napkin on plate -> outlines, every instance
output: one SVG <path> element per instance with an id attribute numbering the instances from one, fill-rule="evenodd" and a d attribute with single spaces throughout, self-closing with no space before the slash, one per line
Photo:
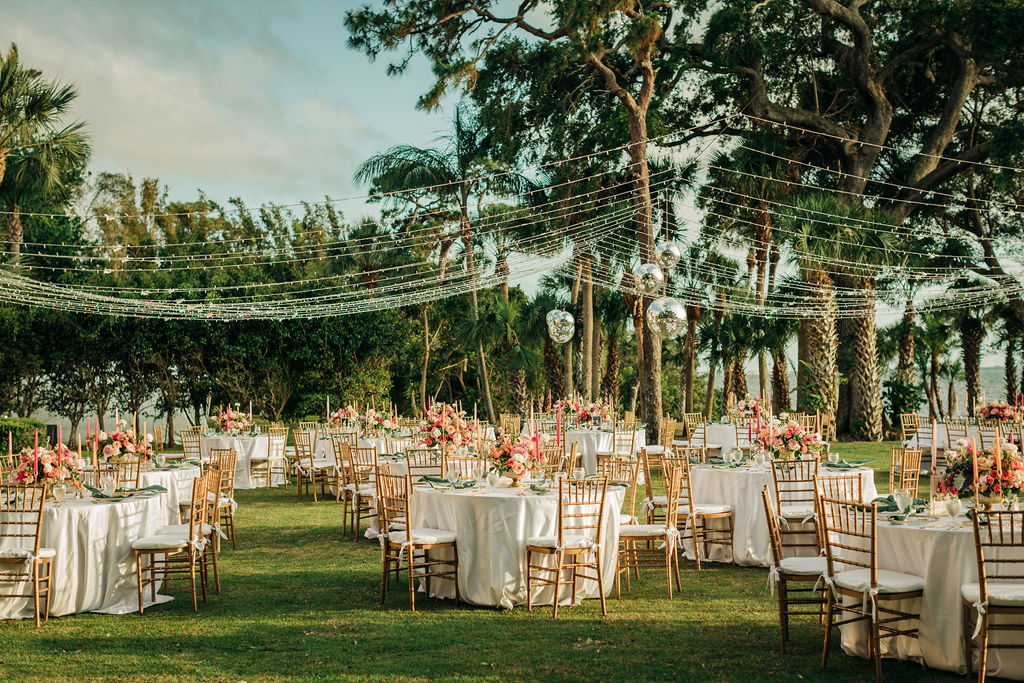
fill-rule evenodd
<path id="1" fill-rule="evenodd" d="M 158 485 L 152 485 L 147 487 L 135 488 L 130 488 L 126 487 L 117 489 L 116 493 L 126 493 L 130 494 L 135 493 L 153 492 L 158 493 L 165 493 L 168 491 L 165 487 Z"/>
<path id="2" fill-rule="evenodd" d="M 836 463 L 824 463 L 823 466 L 828 469 L 854 469 L 860 466 L 844 460 L 842 460 Z"/>
<path id="3" fill-rule="evenodd" d="M 446 482 L 448 481 L 440 482 L 429 481 L 431 487 L 441 490 L 448 489 L 465 489 L 474 487 L 478 483 L 475 481 L 471 481 L 457 482 L 453 484 Z"/>
<path id="4" fill-rule="evenodd" d="M 928 507 L 928 502 L 920 498 L 915 498 L 909 512 L 902 515 L 892 495 L 876 497 L 872 502 L 878 504 L 878 512 L 889 513 L 889 519 L 903 520 L 910 515 L 922 512 Z"/>

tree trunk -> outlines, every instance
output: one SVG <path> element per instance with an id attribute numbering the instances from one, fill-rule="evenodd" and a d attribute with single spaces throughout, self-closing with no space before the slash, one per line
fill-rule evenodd
<path id="1" fill-rule="evenodd" d="M 619 378 L 621 362 L 618 335 L 612 333 L 607 340 L 607 360 L 600 393 L 609 400 L 613 410 L 618 413 L 620 406 L 620 389 Z"/>
<path id="2" fill-rule="evenodd" d="M 18 256 L 20 252 L 20 248 L 23 238 L 23 225 L 20 216 L 20 212 L 19 205 L 15 202 L 8 203 L 7 229 L 10 255 L 14 257 Z"/>
<path id="3" fill-rule="evenodd" d="M 595 401 L 601 397 L 602 362 L 604 335 L 600 320 L 596 318 L 596 312 L 593 329 L 591 383 L 592 387 L 590 391 Z"/>
<path id="4" fill-rule="evenodd" d="M 424 329 L 423 335 L 424 341 L 424 354 L 421 368 L 420 391 L 419 390 L 420 405 L 424 407 L 427 405 L 426 393 L 427 391 L 427 376 L 430 351 L 428 310 L 426 306 L 422 310 Z"/>
<path id="5" fill-rule="evenodd" d="M 681 420 L 686 412 L 694 412 L 694 395 L 696 348 L 696 334 L 700 312 L 700 308 L 696 306 L 687 306 L 687 330 L 683 348 L 683 359 L 681 373 L 681 408 L 679 412 Z"/>
<path id="6" fill-rule="evenodd" d="M 898 379 L 911 384 L 915 382 L 914 363 L 914 346 L 915 342 L 914 335 L 915 308 L 912 294 L 908 296 L 902 321 L 902 335 L 899 342 L 897 370 L 896 375 Z"/>
<path id="7" fill-rule="evenodd" d="M 939 389 L 940 361 L 938 353 L 933 350 L 930 356 L 929 377 L 929 391 L 934 398 L 935 416 L 940 419 L 945 418 L 945 412 L 941 400 Z"/>
<path id="8" fill-rule="evenodd" d="M 836 306 L 834 290 L 828 275 L 821 271 L 804 269 L 804 281 L 813 288 L 812 316 L 802 321 L 805 339 L 804 350 L 807 360 L 807 378 L 805 392 L 805 404 L 801 407 L 810 413 L 820 409 L 823 414 L 834 415 L 837 407 L 838 391 L 838 371 L 837 367 L 838 341 L 836 331 Z"/>
<path id="9" fill-rule="evenodd" d="M 743 357 L 738 357 L 733 360 L 732 380 L 733 382 L 733 394 L 737 400 L 741 400 L 750 393 L 748 387 L 745 371 L 745 366 Z"/>
<path id="10" fill-rule="evenodd" d="M 593 396 L 592 392 L 593 388 L 592 383 L 594 340 L 594 308 L 592 272 L 592 257 L 588 254 L 584 254 L 582 289 L 581 293 L 582 301 L 583 331 L 582 364 L 580 377 L 581 381 L 581 389 L 586 400 L 592 400 Z"/>
<path id="11" fill-rule="evenodd" d="M 549 336 L 545 336 L 543 346 L 546 381 L 547 385 L 553 396 L 553 400 L 557 400 L 559 392 L 563 386 L 564 382 L 561 365 L 556 348 Z"/>
<path id="12" fill-rule="evenodd" d="M 722 407 L 723 413 L 727 412 L 733 408 L 735 400 L 733 376 L 734 365 L 731 359 L 724 359 L 722 364 L 723 368 L 723 388 Z"/>
<path id="13" fill-rule="evenodd" d="M 1011 404 L 1015 403 L 1017 391 L 1015 355 L 1013 339 L 1007 341 L 1005 350 L 1004 367 L 1004 375 L 1006 386 L 1006 401 Z"/>
<path id="14" fill-rule="evenodd" d="M 524 369 L 519 369 L 510 373 L 509 380 L 510 386 L 509 388 L 511 401 L 516 412 L 524 416 L 529 413 L 530 402 L 527 392 L 526 377 Z"/>
<path id="15" fill-rule="evenodd" d="M 985 331 L 980 319 L 972 315 L 968 315 L 963 318 L 960 329 L 965 382 L 967 391 L 967 414 L 974 417 L 981 406 L 982 394 L 980 376 L 980 355 L 981 345 L 985 335 Z"/>
<path id="16" fill-rule="evenodd" d="M 850 380 L 851 396 L 851 431 L 855 438 L 866 441 L 880 441 L 882 437 L 882 401 L 879 381 L 874 291 L 870 281 L 865 280 L 860 283 L 860 290 L 865 297 L 864 314 L 852 319 L 852 348 L 853 362 Z"/>
<path id="17" fill-rule="evenodd" d="M 784 351 L 780 350 L 776 350 L 773 354 L 772 393 L 772 406 L 776 414 L 786 412 L 790 412 L 790 403 L 787 360 Z"/>
<path id="18" fill-rule="evenodd" d="M 949 379 L 947 391 L 947 405 L 948 413 L 952 418 L 957 413 L 956 404 L 955 381 L 953 378 Z"/>

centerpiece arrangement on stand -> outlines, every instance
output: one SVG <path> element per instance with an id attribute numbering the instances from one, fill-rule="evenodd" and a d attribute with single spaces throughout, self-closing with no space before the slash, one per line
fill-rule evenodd
<path id="1" fill-rule="evenodd" d="M 773 418 L 762 423 L 757 429 L 754 442 L 774 459 L 779 460 L 789 460 L 810 455 L 820 455 L 824 447 L 820 434 L 810 431 L 793 419 L 785 420 L 778 418 Z"/>
<path id="2" fill-rule="evenodd" d="M 362 424 L 363 434 L 374 437 L 387 436 L 392 436 L 399 430 L 398 420 L 397 416 L 389 413 L 383 413 L 379 412 L 374 408 L 370 408 L 362 418 Z"/>
<path id="3" fill-rule="evenodd" d="M 230 405 L 220 410 L 219 415 L 218 423 L 220 431 L 229 435 L 234 436 L 244 433 L 252 432 L 253 426 L 251 408 L 248 414 L 240 410 L 240 404 L 236 403 L 234 407 Z"/>
<path id="4" fill-rule="evenodd" d="M 10 483 L 29 486 L 43 484 L 49 492 L 54 486 L 69 485 L 80 490 L 83 486 L 82 471 L 86 464 L 80 455 L 61 443 L 51 449 L 47 443 L 42 448 L 38 444 L 38 432 L 35 447 L 22 449 L 19 454 L 19 466 L 7 477 Z"/>
<path id="5" fill-rule="evenodd" d="M 335 427 L 350 426 L 354 426 L 358 424 L 359 420 L 359 412 L 353 405 L 349 404 L 344 407 L 338 409 L 333 413 L 329 413 L 327 420 L 330 425 Z"/>
<path id="6" fill-rule="evenodd" d="M 542 436 L 538 435 L 533 436 L 513 438 L 503 433 L 496 433 L 497 440 L 487 457 L 488 463 L 492 469 L 497 470 L 500 474 L 509 476 L 512 480 L 512 487 L 520 486 L 520 479 L 528 474 L 539 472 L 546 464 L 546 457 L 540 446 Z"/>
<path id="7" fill-rule="evenodd" d="M 423 445 L 429 448 L 439 447 L 446 457 L 453 454 L 458 450 L 466 451 L 476 438 L 476 427 L 470 423 L 465 413 L 454 406 L 444 403 L 434 403 L 425 412 L 425 423 L 420 432 L 421 436 L 420 440 Z"/>
<path id="8" fill-rule="evenodd" d="M 596 428 L 604 421 L 611 418 L 612 413 L 609 403 L 603 401 L 591 402 L 584 402 L 577 395 L 571 399 L 565 398 L 561 399 L 554 404 L 553 408 L 560 416 L 564 415 L 565 423 L 582 428 Z"/>
<path id="9" fill-rule="evenodd" d="M 994 421 L 1000 421 L 1004 422 L 1017 420 L 1018 414 L 1015 408 L 1006 402 L 992 401 L 981 407 L 977 412 L 977 417 L 979 420 Z"/>
<path id="10" fill-rule="evenodd" d="M 945 475 L 937 484 L 937 490 L 942 494 L 964 499 L 976 497 L 978 503 L 984 508 L 1000 503 L 1006 498 L 1018 498 L 1024 494 L 1024 460 L 1017 446 L 1011 443 L 995 443 L 987 449 L 979 451 L 974 442 L 962 439 L 958 441 L 959 449 L 954 452 L 947 451 Z"/>
<path id="11" fill-rule="evenodd" d="M 152 438 L 149 434 L 141 435 L 137 434 L 134 428 L 129 428 L 126 420 L 118 420 L 115 425 L 115 431 L 108 433 L 99 430 L 95 436 L 94 447 L 105 462 L 124 462 L 136 460 L 148 460 L 153 456 Z"/>
<path id="12" fill-rule="evenodd" d="M 753 397 L 748 394 L 742 400 L 737 403 L 734 411 L 737 415 L 753 417 L 763 417 L 766 415 L 765 408 L 762 404 L 760 397 Z"/>

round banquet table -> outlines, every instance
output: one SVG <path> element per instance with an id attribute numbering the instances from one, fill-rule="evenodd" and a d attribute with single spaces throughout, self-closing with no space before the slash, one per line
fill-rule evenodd
<path id="1" fill-rule="evenodd" d="M 572 444 L 576 443 L 584 470 L 587 475 L 597 474 L 597 452 L 609 452 L 614 450 L 614 440 L 612 431 L 592 429 L 577 430 L 571 429 L 564 432 L 564 436 L 566 447 L 566 454 L 570 451 Z M 645 447 L 646 442 L 645 430 L 639 429 L 635 432 L 634 446 L 631 455 L 635 454 Z"/>
<path id="2" fill-rule="evenodd" d="M 553 491 L 539 495 L 526 488 L 469 489 L 452 491 L 436 490 L 428 486 L 415 486 L 411 498 L 411 516 L 413 527 L 428 527 L 456 532 L 459 567 L 459 597 L 474 605 L 497 606 L 510 609 L 526 603 L 526 539 L 533 536 L 555 535 L 557 523 L 557 493 Z M 619 513 L 624 497 L 624 488 L 609 486 L 605 504 L 604 527 L 600 551 L 605 595 L 614 588 L 618 539 Z M 431 586 L 436 597 L 454 598 L 454 588 L 448 580 L 435 580 Z M 597 581 L 579 581 L 578 599 L 598 597 Z M 552 604 L 553 588 L 536 589 L 533 604 Z M 567 604 L 571 599 L 570 586 L 562 586 L 559 604 Z M 444 551 L 437 551 L 442 559 Z"/>
<path id="3" fill-rule="evenodd" d="M 747 467 L 731 468 L 709 465 L 694 465 L 690 467 L 692 494 L 697 504 L 727 504 L 733 508 L 734 537 L 731 559 L 721 545 L 710 545 L 710 559 L 717 561 L 732 561 L 739 565 L 768 567 L 771 563 L 770 543 L 761 494 L 763 488 L 767 485 L 774 498 L 774 486 L 772 474 L 768 467 Z M 823 466 L 818 470 L 821 476 L 838 476 L 856 473 L 861 477 L 864 502 L 869 502 L 877 496 L 874 480 L 874 470 L 864 467 L 849 469 L 830 469 Z M 791 528 L 800 528 L 796 523 L 789 521 Z M 708 524 L 713 527 L 718 523 L 713 521 Z M 809 521 L 806 528 L 812 528 Z"/>
<path id="4" fill-rule="evenodd" d="M 963 632 L 960 584 L 979 581 L 973 529 L 963 516 L 959 517 L 952 528 L 943 514 L 938 522 L 934 519 L 915 522 L 913 517 L 901 526 L 879 519 L 877 526 L 877 548 L 878 568 L 898 571 L 920 576 L 924 581 L 924 590 L 920 605 L 921 612 L 919 638 L 897 637 L 882 640 L 883 656 L 919 660 L 923 658 L 928 667 L 966 673 L 966 664 L 963 646 Z M 1024 651 L 989 648 L 987 670 L 989 675 L 1024 680 Z M 864 623 L 841 626 L 843 650 L 852 654 L 867 657 L 867 635 Z M 897 602 L 897 608 L 917 609 L 917 601 Z M 1001 639 L 998 631 L 991 632 L 990 643 L 1015 642 Z M 977 652 L 975 648 L 973 668 L 977 666 Z"/>
<path id="5" fill-rule="evenodd" d="M 209 459 L 211 449 L 234 449 L 237 454 L 235 478 L 234 484 L 236 489 L 252 489 L 265 487 L 265 481 L 252 481 L 250 477 L 250 463 L 254 455 L 267 456 L 269 448 L 269 436 L 264 434 L 254 436 L 248 435 L 231 436 L 227 435 L 202 436 L 202 457 L 204 462 Z M 273 475 L 271 485 L 276 486 L 285 484 L 284 474 L 279 472 Z"/>
<path id="6" fill-rule="evenodd" d="M 177 509 L 170 518 L 165 493 L 153 496 L 113 502 L 96 502 L 90 498 L 79 500 L 66 499 L 59 508 L 51 502 L 47 503 L 42 521 L 40 546 L 54 549 L 51 617 L 90 611 L 117 614 L 135 612 L 138 608 L 138 590 L 131 542 L 139 538 L 158 533 L 164 525 L 179 522 Z M 25 600 L 0 600 L 0 619 L 33 618 L 31 592 Z M 144 595 L 147 606 L 170 601 L 172 597 L 158 594 L 155 602 L 151 602 L 148 589 Z"/>

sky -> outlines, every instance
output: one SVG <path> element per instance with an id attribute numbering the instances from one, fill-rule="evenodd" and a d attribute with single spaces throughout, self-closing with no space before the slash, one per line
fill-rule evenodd
<path id="1" fill-rule="evenodd" d="M 415 60 L 403 76 L 388 78 L 386 58 L 373 63 L 363 54 L 347 47 L 343 13 L 364 3 L 353 0 L 221 0 L 217 2 L 136 0 L 32 0 L 28 2 L 0 1 L 0 37 L 3 49 L 16 42 L 23 63 L 39 69 L 48 77 L 75 84 L 80 92 L 73 115 L 87 122 L 92 148 L 91 170 L 129 173 L 136 177 L 157 177 L 168 186 L 171 199 L 193 199 L 200 189 L 219 202 L 238 195 L 252 206 L 266 202 L 285 203 L 365 193 L 351 180 L 358 164 L 374 153 L 401 142 L 427 146 L 447 130 L 453 103 L 429 113 L 415 109 L 417 97 L 428 89 L 432 78 L 426 59 Z"/>

